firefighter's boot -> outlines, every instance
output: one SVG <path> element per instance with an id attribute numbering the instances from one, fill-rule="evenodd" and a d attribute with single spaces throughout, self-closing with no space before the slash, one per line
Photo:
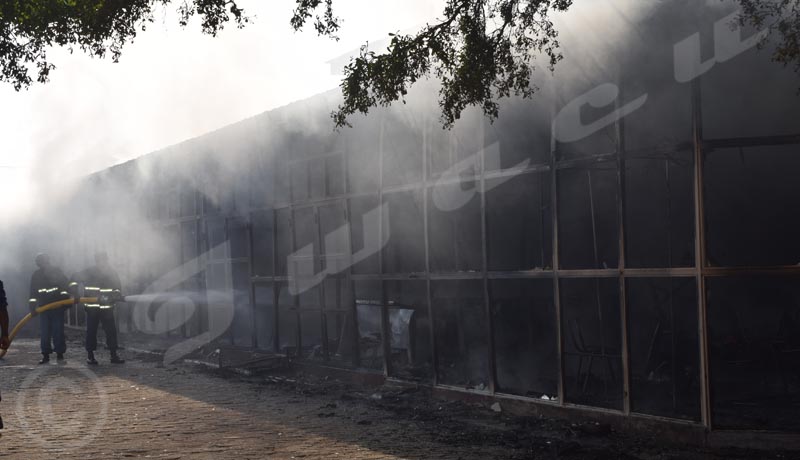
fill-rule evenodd
<path id="1" fill-rule="evenodd" d="M 111 358 L 110 362 L 113 364 L 121 364 L 125 363 L 125 360 L 119 357 L 116 351 L 112 351 L 111 354 Z"/>
<path id="2" fill-rule="evenodd" d="M 87 364 L 92 365 L 98 365 L 98 364 L 97 360 L 96 360 L 93 352 L 91 351 L 88 352 L 87 360 Z"/>
<path id="3" fill-rule="evenodd" d="M 43 358 L 39 361 L 39 364 L 45 364 L 49 363 L 50 359 L 49 358 L 49 354 L 43 354 Z"/>

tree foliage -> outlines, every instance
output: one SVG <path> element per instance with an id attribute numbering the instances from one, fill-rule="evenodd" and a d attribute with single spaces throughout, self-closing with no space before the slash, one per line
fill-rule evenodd
<path id="1" fill-rule="evenodd" d="M 439 101 L 444 126 L 450 127 L 468 106 L 478 106 L 491 119 L 498 115 L 500 99 L 514 95 L 530 97 L 538 90 L 532 75 L 541 58 L 550 70 L 561 60 L 557 30 L 551 19 L 554 13 L 567 10 L 575 0 L 447 0 L 441 17 L 412 34 L 394 34 L 387 50 L 380 53 L 365 47 L 345 68 L 341 86 L 343 101 L 332 116 L 337 127 L 347 126 L 349 116 L 401 100 L 418 80 L 432 76 L 441 82 Z M 203 32 L 214 35 L 231 21 L 240 28 L 249 20 L 234 0 L 73 0 L 0 0 L 0 81 L 11 83 L 18 90 L 36 81 L 45 82 L 53 66 L 46 56 L 51 45 L 76 48 L 102 58 L 110 53 L 113 60 L 118 60 L 124 45 L 131 41 L 152 22 L 157 8 L 177 5 L 181 25 L 185 26 L 191 17 L 199 15 Z M 800 0 L 737 0 L 741 5 L 740 24 L 769 30 L 766 40 L 775 42 L 774 60 L 793 66 L 800 73 Z M 336 39 L 342 21 L 334 14 L 333 0 L 297 0 L 289 25 L 299 31 L 311 23 L 318 34 Z"/>
<path id="2" fill-rule="evenodd" d="M 425 25 L 418 33 L 393 35 L 387 51 L 380 54 L 363 46 L 359 55 L 346 66 L 342 83 L 343 102 L 332 115 L 337 127 L 348 125 L 348 117 L 356 113 L 367 113 L 372 107 L 389 105 L 405 96 L 412 84 L 431 74 L 441 82 L 439 98 L 443 124 L 450 127 L 465 108 L 472 105 L 479 106 L 488 117 L 498 116 L 498 99 L 512 95 L 532 96 L 538 89 L 531 79 L 537 54 L 544 56 L 551 70 L 561 58 L 556 29 L 551 19 L 552 13 L 566 10 L 574 0 L 448 0 L 441 19 Z M 332 11 L 331 0 L 298 0 L 298 6 L 292 19 L 292 26 L 298 30 L 313 16 L 316 31 L 324 36 L 339 28 L 338 20 Z M 325 10 L 320 14 L 314 14 L 318 10 Z"/>
<path id="3" fill-rule="evenodd" d="M 77 48 L 98 57 L 105 57 L 109 52 L 114 62 L 119 59 L 124 45 L 131 41 L 153 21 L 156 9 L 170 4 L 172 0 L 1 0 L 0 5 L 0 81 L 10 83 L 18 90 L 32 84 L 34 80 L 45 83 L 54 65 L 48 60 L 47 51 L 51 46 L 64 46 L 72 49 Z M 201 27 L 204 32 L 214 35 L 232 20 L 241 27 L 249 20 L 233 0 L 182 0 L 177 7 L 181 25 L 185 25 L 192 16 L 198 15 L 202 18 Z"/>
<path id="4" fill-rule="evenodd" d="M 512 95 L 530 97 L 538 90 L 532 77 L 536 56 L 543 56 L 551 70 L 562 57 L 558 41 L 558 32 L 550 18 L 553 13 L 568 10 L 574 0 L 447 0 L 442 19 L 427 25 L 415 34 L 394 35 L 386 52 L 379 54 L 363 46 L 360 54 L 345 67 L 342 84 L 343 102 L 332 115 L 337 127 L 348 125 L 348 117 L 356 113 L 367 113 L 372 107 L 388 105 L 406 95 L 410 86 L 423 77 L 433 75 L 441 81 L 439 100 L 444 127 L 452 126 L 465 108 L 472 105 L 479 106 L 490 119 L 498 117 L 498 99 Z M 761 44 L 774 43 L 773 60 L 792 66 L 800 74 L 800 0 L 737 0 L 740 4 L 739 25 L 769 30 Z M 322 35 L 330 35 L 340 27 L 332 9 L 331 0 L 297 0 L 298 7 L 292 20 L 292 26 L 298 30 L 313 15 L 316 30 Z"/>
<path id="5" fill-rule="evenodd" d="M 767 32 L 760 44 L 761 48 L 770 43 L 774 45 L 772 59 L 787 66 L 794 66 L 794 70 L 800 74 L 800 0 L 739 0 L 741 7 L 741 12 L 738 23 L 742 26 L 751 26 L 758 30 L 766 30 Z"/>

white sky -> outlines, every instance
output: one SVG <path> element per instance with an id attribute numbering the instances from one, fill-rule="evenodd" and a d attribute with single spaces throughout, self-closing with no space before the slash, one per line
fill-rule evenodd
<path id="1" fill-rule="evenodd" d="M 344 21 L 339 42 L 317 36 L 311 25 L 302 33 L 294 33 L 289 26 L 294 0 L 239 0 L 254 22 L 241 30 L 230 26 L 215 38 L 203 35 L 197 22 L 183 30 L 178 24 L 172 8 L 124 49 L 119 63 L 91 58 L 78 51 L 71 55 L 65 49 L 54 49 L 49 56 L 58 69 L 51 72 L 51 82 L 18 93 L 9 85 L 0 85 L 0 207 L 25 207 L 32 204 L 25 198 L 36 182 L 74 178 L 147 153 L 259 113 L 336 87 L 341 77 L 331 75 L 327 61 L 358 47 L 366 41 L 382 38 L 389 32 L 411 28 L 431 20 L 441 12 L 441 0 L 338 0 L 333 4 Z"/>

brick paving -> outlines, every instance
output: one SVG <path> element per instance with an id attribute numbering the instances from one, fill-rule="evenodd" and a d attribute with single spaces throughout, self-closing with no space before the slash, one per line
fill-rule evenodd
<path id="1" fill-rule="evenodd" d="M 345 458 L 349 459 L 440 458 L 483 459 L 516 457 L 514 449 L 496 445 L 457 445 L 440 441 L 420 424 L 357 401 L 344 401 L 334 395 L 306 394 L 290 391 L 283 387 L 259 385 L 236 379 L 225 379 L 184 366 L 162 366 L 157 359 L 148 359 L 146 355 L 127 356 L 129 362 L 121 366 L 109 364 L 107 353 L 99 353 L 100 367 L 87 368 L 83 353 L 74 346 L 67 352 L 67 364 L 38 365 L 38 344 L 32 340 L 16 341 L 0 366 L 0 382 L 3 399 L 0 408 L 6 427 L 0 440 L 0 457 L 12 459 L 69 458 L 96 459 L 143 457 L 165 459 Z"/>

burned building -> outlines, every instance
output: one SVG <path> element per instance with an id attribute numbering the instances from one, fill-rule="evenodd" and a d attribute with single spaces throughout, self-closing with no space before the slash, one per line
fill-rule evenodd
<path id="1" fill-rule="evenodd" d="M 587 29 L 563 31 L 564 60 L 551 78 L 542 70 L 539 90 L 531 100 L 504 99 L 496 122 L 468 110 L 451 131 L 441 129 L 433 88 L 417 88 L 406 101 L 353 120 L 354 127 L 335 132 L 328 116 L 338 101 L 336 91 L 287 106 L 96 174 L 85 181 L 68 209 L 88 223 L 63 227 L 72 244 L 61 252 L 65 260 L 84 262 L 94 248 L 105 248 L 122 271 L 128 293 L 172 293 L 184 300 L 156 302 L 143 312 L 131 305 L 119 311 L 123 331 L 216 341 L 232 346 L 288 355 L 295 360 L 361 371 L 458 392 L 471 392 L 541 405 L 721 430 L 800 431 L 800 220 L 798 208 L 800 161 L 800 79 L 755 46 L 756 31 L 730 31 L 731 8 L 658 7 L 634 22 L 622 18 L 614 33 L 595 31 L 601 44 L 589 51 L 572 45 L 593 33 Z M 82 326 L 81 311 L 71 311 L 70 323 Z"/>

